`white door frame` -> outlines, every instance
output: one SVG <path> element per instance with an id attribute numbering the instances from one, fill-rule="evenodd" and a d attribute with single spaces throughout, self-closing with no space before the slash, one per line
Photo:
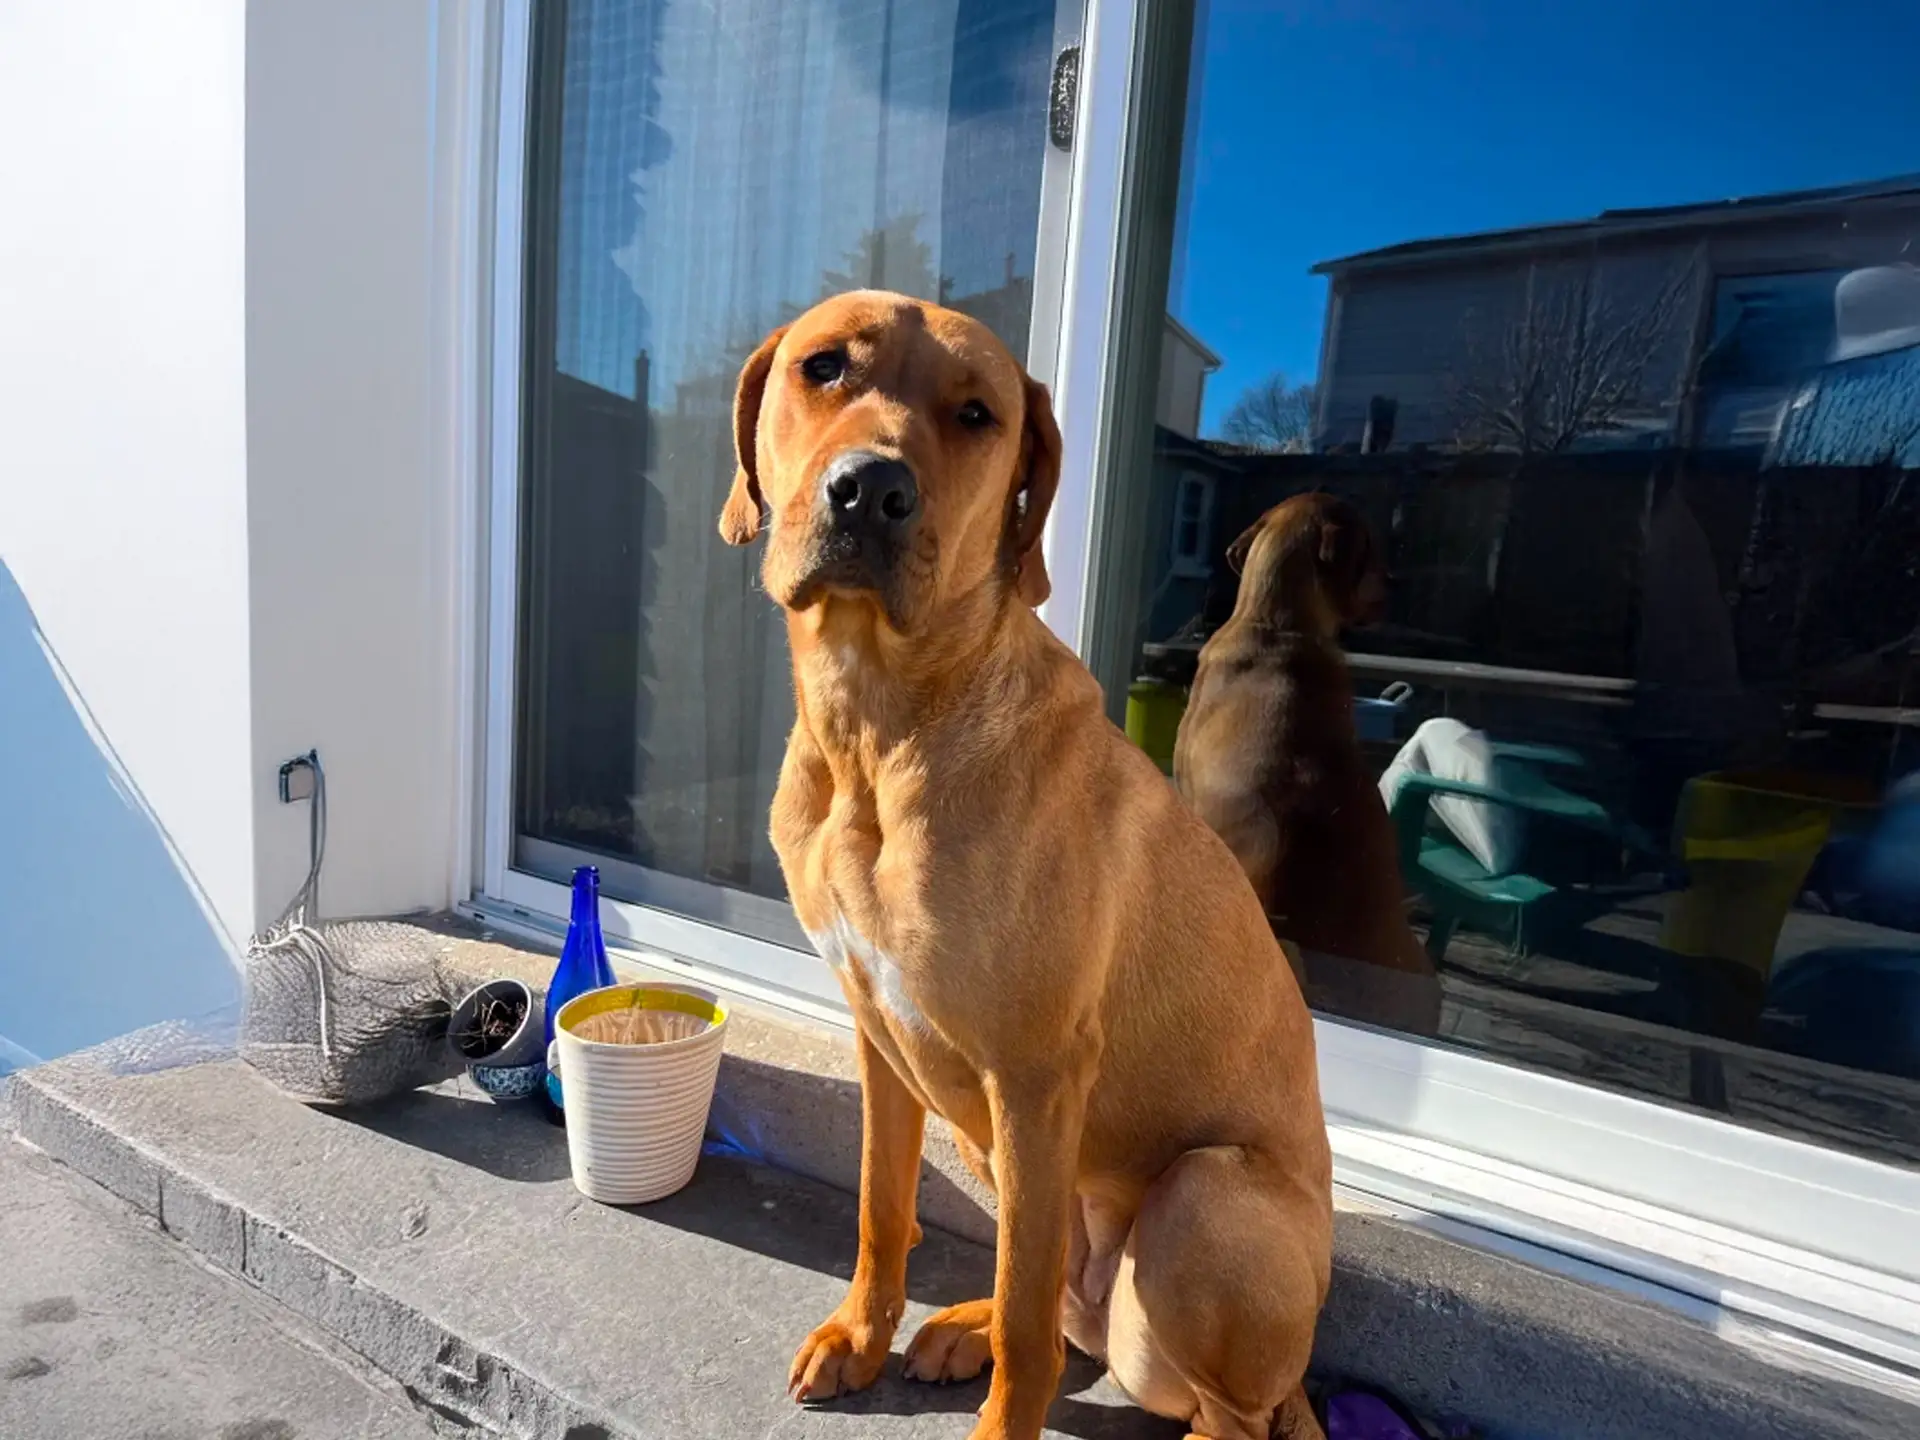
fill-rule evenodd
<path id="1" fill-rule="evenodd" d="M 1447 1048 L 1323 1019 L 1316 1023 L 1322 1086 L 1341 1181 L 1441 1222 L 1514 1237 L 1606 1272 L 1635 1276 L 1752 1322 L 1780 1324 L 1920 1371 L 1920 1173 Z M 1079 650 L 1088 636 L 1094 514 L 1107 469 L 1100 448 L 1117 306 L 1124 187 L 1139 17 L 1149 0 L 1087 0 L 1072 158 L 1048 155 L 1042 231 L 1064 232 L 1058 262 L 1042 258 L 1037 276 L 1057 275 L 1057 327 L 1032 347 L 1036 373 L 1054 387 L 1064 443 L 1063 473 L 1044 545 L 1054 591 L 1041 616 Z M 493 246 L 489 464 L 485 468 L 486 608 L 481 848 L 476 905 L 498 920 L 551 930 L 565 925 L 567 887 L 511 869 L 511 785 L 518 521 L 523 189 L 530 52 L 531 0 L 500 0 Z M 651 962 L 844 1026 L 839 989 L 812 956 L 652 906 L 606 901 L 608 938 L 647 953 Z M 1063 221 L 1055 201 L 1064 183 L 1069 197 Z M 1056 304 L 1035 290 L 1037 316 Z"/>
<path id="2" fill-rule="evenodd" d="M 498 0 L 498 48 L 493 179 L 490 362 L 486 405 L 489 441 L 484 487 L 486 608 L 482 701 L 479 895 L 503 899 L 511 848 L 516 629 L 518 580 L 520 445 L 526 153 L 531 74 L 532 0 Z"/>
<path id="3" fill-rule="evenodd" d="M 1038 613 L 1060 638 L 1084 654 L 1093 571 L 1096 477 L 1103 472 L 1103 425 L 1111 370 L 1107 355 L 1121 261 L 1123 192 L 1135 51 L 1136 0 L 1087 0 L 1081 51 L 1070 186 L 1067 247 L 1060 288 L 1058 335 L 1049 376 L 1063 443 L 1062 471 L 1042 549 L 1053 592 Z"/>

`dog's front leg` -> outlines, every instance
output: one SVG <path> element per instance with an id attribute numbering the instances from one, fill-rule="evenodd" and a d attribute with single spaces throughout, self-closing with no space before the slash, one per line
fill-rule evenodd
<path id="1" fill-rule="evenodd" d="M 849 1293 L 830 1318 L 810 1334 L 797 1353 L 790 1372 L 789 1389 L 800 1401 L 816 1401 L 868 1387 L 879 1375 L 904 1310 L 907 1255 L 920 1238 L 915 1212 L 925 1113 L 886 1060 L 874 1049 L 863 1028 L 858 1034 L 858 1059 L 862 1093 L 863 1126 L 858 1257 Z"/>
<path id="2" fill-rule="evenodd" d="M 989 1076 L 986 1085 L 994 1136 L 993 1164 L 999 1203 L 994 1306 L 990 1340 L 994 1367 L 990 1389 L 972 1440 L 1038 1440 L 1065 1364 L 1062 1315 L 1069 1230 L 1087 1090 L 1085 1080 L 1069 1065 L 1043 1075 Z"/>

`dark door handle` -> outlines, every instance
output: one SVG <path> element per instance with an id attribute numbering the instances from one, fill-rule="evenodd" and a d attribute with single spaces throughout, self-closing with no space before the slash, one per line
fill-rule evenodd
<path id="1" fill-rule="evenodd" d="M 1077 44 L 1061 50 L 1055 60 L 1051 78 L 1049 102 L 1049 138 L 1054 147 L 1063 151 L 1071 150 L 1074 136 L 1081 49 Z"/>

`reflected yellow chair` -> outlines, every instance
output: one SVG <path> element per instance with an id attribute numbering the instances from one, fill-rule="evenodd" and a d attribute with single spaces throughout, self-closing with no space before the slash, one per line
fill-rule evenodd
<path id="1" fill-rule="evenodd" d="M 1683 789 L 1674 824 L 1673 850 L 1688 875 L 1688 887 L 1669 904 L 1661 938 L 1664 947 L 1684 956 L 1725 958 L 1751 970 L 1763 984 L 1769 979 L 1781 930 L 1815 863 L 1835 831 L 1869 823 L 1875 807 L 1839 781 L 1817 776 L 1760 771 L 1715 773 L 1694 778 Z"/>

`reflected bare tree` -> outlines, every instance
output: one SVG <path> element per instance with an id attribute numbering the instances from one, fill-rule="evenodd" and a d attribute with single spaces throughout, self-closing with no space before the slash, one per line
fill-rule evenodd
<path id="1" fill-rule="evenodd" d="M 1526 295 L 1517 315 L 1503 325 L 1481 326 L 1469 320 L 1463 365 L 1452 386 L 1452 406 L 1459 448 L 1537 454 L 1563 452 L 1583 437 L 1604 433 L 1671 397 L 1648 395 L 1650 370 L 1678 341 L 1693 312 L 1698 279 L 1694 266 L 1685 264 L 1645 284 L 1600 283 L 1597 264 L 1531 267 L 1526 278 Z"/>
<path id="2" fill-rule="evenodd" d="M 1298 454 L 1310 450 L 1318 394 L 1313 384 L 1291 384 L 1284 372 L 1275 372 L 1245 390 L 1235 401 L 1221 423 L 1221 436 L 1233 444 L 1264 452 Z"/>
<path id="3" fill-rule="evenodd" d="M 935 272 L 932 247 L 918 236 L 923 216 L 906 212 L 862 233 L 851 250 L 842 257 L 843 268 L 823 273 L 820 299 L 853 290 L 884 289 L 921 299 L 945 302 L 953 282 Z"/>

